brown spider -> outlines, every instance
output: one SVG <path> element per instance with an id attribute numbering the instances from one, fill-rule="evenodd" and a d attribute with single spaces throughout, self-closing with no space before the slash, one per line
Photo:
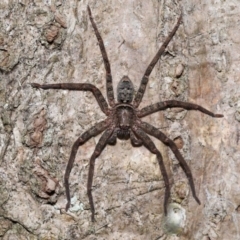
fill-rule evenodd
<path id="1" fill-rule="evenodd" d="M 170 186 L 167 174 L 161 154 L 153 142 L 148 135 L 154 136 L 171 149 L 188 179 L 194 199 L 200 204 L 200 202 L 196 194 L 192 173 L 189 167 L 179 151 L 175 143 L 157 128 L 141 120 L 142 117 L 149 115 L 158 111 L 176 107 L 188 110 L 197 110 L 210 116 L 219 118 L 224 116 L 221 114 L 215 114 L 211 112 L 199 105 L 191 103 L 171 100 L 156 103 L 143 108 L 139 110 L 138 107 L 143 97 L 149 77 L 153 69 L 160 57 L 178 29 L 182 19 L 182 14 L 179 18 L 176 25 L 168 36 L 147 68 L 142 78 L 140 86 L 135 96 L 133 85 L 128 76 L 124 76 L 120 81 L 117 88 L 117 102 L 115 101 L 113 91 L 111 70 L 110 65 L 102 38 L 93 19 L 90 7 L 88 5 L 88 12 L 91 23 L 98 41 L 103 59 L 106 72 L 106 77 L 107 97 L 110 107 L 100 91 L 96 86 L 88 83 L 77 83 L 41 84 L 35 83 L 30 84 L 33 88 L 52 89 L 63 89 L 79 91 L 89 91 L 93 93 L 101 109 L 107 117 L 105 120 L 98 123 L 80 136 L 74 143 L 72 147 L 71 153 L 64 176 L 67 200 L 66 211 L 70 208 L 70 201 L 69 178 L 77 152 L 79 147 L 85 143 L 91 138 L 98 135 L 104 131 L 90 159 L 87 187 L 87 192 L 91 209 L 91 220 L 95 221 L 94 216 L 95 212 L 92 194 L 92 188 L 95 160 L 101 153 L 107 144 L 113 145 L 116 144 L 117 138 L 124 140 L 130 139 L 133 146 L 139 146 L 143 145 L 151 152 L 156 155 L 165 185 L 164 212 L 167 215 L 167 205 L 170 194 Z"/>

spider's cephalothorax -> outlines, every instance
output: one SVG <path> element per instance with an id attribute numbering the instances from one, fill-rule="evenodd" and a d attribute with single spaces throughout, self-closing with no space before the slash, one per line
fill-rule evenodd
<path id="1" fill-rule="evenodd" d="M 117 92 L 117 98 L 118 102 L 115 101 L 113 90 L 111 70 L 110 65 L 102 38 L 93 19 L 90 8 L 88 6 L 88 12 L 90 20 L 99 44 L 106 72 L 106 78 L 107 94 L 108 104 L 107 102 L 99 89 L 94 85 L 87 83 L 71 83 L 45 84 L 41 85 L 37 83 L 31 83 L 32 87 L 46 89 L 63 89 L 79 91 L 91 91 L 94 95 L 101 109 L 107 117 L 105 120 L 97 123 L 91 128 L 80 136 L 73 144 L 70 156 L 65 173 L 64 178 L 67 199 L 66 212 L 70 206 L 70 201 L 69 178 L 79 146 L 83 145 L 91 138 L 103 132 L 103 133 L 90 159 L 87 188 L 87 192 L 91 209 L 91 218 L 93 222 L 95 212 L 92 194 L 92 186 L 95 160 L 101 153 L 107 144 L 114 145 L 117 138 L 125 140 L 130 139 L 133 146 L 139 146 L 143 145 L 157 157 L 160 169 L 165 185 L 164 211 L 167 215 L 167 206 L 170 195 L 170 186 L 167 173 L 163 161 L 161 153 L 156 147 L 154 143 L 148 135 L 150 135 L 158 139 L 171 149 L 188 179 L 194 199 L 200 204 L 200 202 L 196 194 L 192 173 L 189 167 L 179 151 L 175 143 L 157 128 L 141 120 L 142 117 L 146 116 L 158 111 L 176 107 L 188 110 L 197 110 L 212 117 L 221 118 L 223 114 L 214 114 L 201 106 L 193 103 L 170 100 L 156 103 L 140 109 L 138 107 L 144 94 L 149 77 L 154 67 L 176 32 L 181 22 L 182 16 L 179 17 L 177 23 L 164 42 L 146 69 L 141 81 L 140 86 L 134 98 L 133 97 L 133 85 L 129 78 L 124 76 L 118 85 Z"/>
<path id="2" fill-rule="evenodd" d="M 117 91 L 117 98 L 119 103 L 131 103 L 133 99 L 134 90 L 133 85 L 131 81 L 128 77 L 129 76 L 124 76 L 120 81 L 118 84 Z"/>

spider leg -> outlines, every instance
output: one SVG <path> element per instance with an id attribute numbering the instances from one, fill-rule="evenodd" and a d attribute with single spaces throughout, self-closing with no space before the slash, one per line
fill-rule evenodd
<path id="1" fill-rule="evenodd" d="M 103 134 L 98 142 L 92 155 L 90 159 L 89 171 L 88 175 L 87 192 L 89 200 L 91 211 L 92 214 L 91 217 L 92 222 L 96 221 L 95 220 L 94 216 L 95 212 L 94 204 L 92 194 L 92 186 L 94 171 L 95 161 L 96 159 L 101 153 L 107 144 L 108 142 L 109 137 L 112 135 L 113 130 L 112 128 L 108 128 Z"/>
<path id="2" fill-rule="evenodd" d="M 112 81 L 111 69 L 110 64 L 104 44 L 101 36 L 96 25 L 92 16 L 91 10 L 89 6 L 87 7 L 90 20 L 96 36 L 98 41 L 102 56 L 103 59 L 106 72 L 106 80 L 107 94 L 107 98 L 109 103 L 111 107 L 113 107 L 115 103 L 114 98 L 113 88 Z"/>
<path id="3" fill-rule="evenodd" d="M 71 172 L 79 146 L 83 145 L 86 142 L 92 137 L 93 137 L 99 134 L 103 131 L 108 127 L 108 123 L 107 120 L 106 120 L 96 124 L 96 125 L 85 132 L 75 141 L 72 147 L 71 153 L 70 156 L 65 172 L 64 179 L 66 192 L 67 202 L 66 207 L 66 211 L 68 211 L 71 202 L 70 198 L 69 181 L 70 172 Z"/>
<path id="4" fill-rule="evenodd" d="M 135 147 L 143 146 L 142 145 L 143 143 L 141 139 L 137 138 L 137 136 L 132 132 L 134 131 L 130 130 L 130 136 L 131 144 Z"/>
<path id="5" fill-rule="evenodd" d="M 179 151 L 174 141 L 169 138 L 163 133 L 158 129 L 151 125 L 145 122 L 141 122 L 138 126 L 150 135 L 155 137 L 161 141 L 167 146 L 170 147 L 170 148 L 179 162 L 179 163 L 181 167 L 185 173 L 189 181 L 190 186 L 192 191 L 192 194 L 194 198 L 199 205 L 201 204 L 196 194 L 195 187 L 192 174 L 190 169 L 188 165 Z"/>
<path id="6" fill-rule="evenodd" d="M 45 90 L 48 89 L 60 89 L 65 90 L 84 91 L 88 91 L 92 92 L 96 99 L 102 111 L 107 115 L 109 115 L 109 110 L 108 105 L 100 90 L 98 88 L 91 84 L 87 83 L 68 83 L 50 84 L 45 84 L 31 83 L 31 86 L 34 88 L 40 88 Z"/>
<path id="7" fill-rule="evenodd" d="M 110 145 L 115 145 L 117 141 L 117 133 L 119 130 L 119 128 L 115 128 L 112 134 L 109 138 L 107 143 Z"/>
<path id="8" fill-rule="evenodd" d="M 142 129 L 137 126 L 133 126 L 132 129 L 133 133 L 139 138 L 147 149 L 151 152 L 157 156 L 157 158 L 162 176 L 165 184 L 165 188 L 164 207 L 164 212 L 166 216 L 167 214 L 167 206 L 168 200 L 170 196 L 170 186 L 168 177 L 164 164 L 162 156 L 160 152 L 156 147 L 152 140 L 150 138 Z"/>
<path id="9" fill-rule="evenodd" d="M 137 108 L 139 105 L 145 92 L 146 86 L 148 82 L 149 77 L 153 69 L 161 56 L 171 40 L 175 34 L 181 23 L 182 19 L 182 14 L 181 14 L 175 26 L 166 39 L 156 54 L 147 68 L 142 78 L 140 86 L 134 100 L 133 105 L 133 106 Z"/>
<path id="10" fill-rule="evenodd" d="M 160 102 L 147 106 L 141 109 L 137 114 L 140 118 L 151 114 L 156 112 L 164 110 L 168 108 L 172 108 L 177 107 L 182 108 L 188 110 L 197 110 L 212 117 L 219 118 L 223 117 L 223 115 L 221 114 L 216 114 L 206 109 L 199 105 L 192 103 L 179 101 L 173 100 L 167 100 L 169 101 Z"/>

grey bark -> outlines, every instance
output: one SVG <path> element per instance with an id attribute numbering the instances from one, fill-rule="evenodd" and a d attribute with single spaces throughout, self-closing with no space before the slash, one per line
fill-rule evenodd
<path id="1" fill-rule="evenodd" d="M 154 0 L 76 1 L 50 1 L 8 0 L 0 3 L 0 186 L 0 238 L 5 240 L 16 239 L 132 239 L 182 239 L 210 240 L 221 239 L 240 239 L 240 155 L 239 151 L 240 91 L 239 17 L 240 5 L 238 0 L 222 1 L 169 0 L 161 1 Z M 68 214 L 64 211 L 66 200 L 63 177 L 72 145 L 79 135 L 104 117 L 91 93 L 32 89 L 29 83 L 35 82 L 40 83 L 86 82 L 96 85 L 106 97 L 105 84 L 105 70 L 96 38 L 87 15 L 87 3 L 91 7 L 94 18 L 101 34 L 111 63 L 115 91 L 118 82 L 123 75 L 128 75 L 137 89 L 145 69 L 176 22 L 182 9 L 183 15 L 183 22 L 163 56 L 151 74 L 147 90 L 140 108 L 155 102 L 170 99 L 193 102 L 199 104 L 216 113 L 224 113 L 224 119 L 215 119 L 195 111 L 186 112 L 179 109 L 173 109 L 146 117 L 146 121 L 159 128 L 176 142 L 192 170 L 197 192 L 202 204 L 198 205 L 192 197 L 186 177 L 171 151 L 154 139 L 155 143 L 161 151 L 172 183 L 171 202 L 169 206 L 169 216 L 165 217 L 163 212 L 164 184 L 154 155 L 150 154 L 145 147 L 133 148 L 129 142 L 119 141 L 115 147 L 107 146 L 96 162 L 93 191 L 97 223 L 92 223 L 86 188 L 88 168 L 88 161 L 100 136 L 93 139 L 80 148 L 70 178 L 72 205 Z"/>

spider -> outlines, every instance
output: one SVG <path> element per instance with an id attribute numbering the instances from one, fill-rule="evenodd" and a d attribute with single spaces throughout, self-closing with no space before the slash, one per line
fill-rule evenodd
<path id="1" fill-rule="evenodd" d="M 132 82 L 128 76 L 123 76 L 117 87 L 117 102 L 115 99 L 113 90 L 111 69 L 109 61 L 102 38 L 95 23 L 89 5 L 87 8 L 90 21 L 96 36 L 100 49 L 106 72 L 106 79 L 107 97 L 108 103 L 98 88 L 92 84 L 88 83 L 69 83 L 45 84 L 31 83 L 32 88 L 51 89 L 60 89 L 78 91 L 89 91 L 93 93 L 102 111 L 107 117 L 106 119 L 97 123 L 92 127 L 81 135 L 74 143 L 72 147 L 70 157 L 65 171 L 64 180 L 67 200 L 66 211 L 68 211 L 71 202 L 70 197 L 69 182 L 69 178 L 75 159 L 79 147 L 86 143 L 90 138 L 94 137 L 103 132 L 90 159 L 87 186 L 87 193 L 89 200 L 91 212 L 91 220 L 95 222 L 95 211 L 92 193 L 92 189 L 95 161 L 107 145 L 112 145 L 116 144 L 117 139 L 126 140 L 130 139 L 132 146 L 137 147 L 143 145 L 152 153 L 156 155 L 160 170 L 165 184 L 164 209 L 165 216 L 167 213 L 167 206 L 170 195 L 170 186 L 168 176 L 163 161 L 162 155 L 148 135 L 155 137 L 171 149 L 188 179 L 193 196 L 197 203 L 201 204 L 196 194 L 195 187 L 192 174 L 190 169 L 173 140 L 169 138 L 157 128 L 141 120 L 141 118 L 156 112 L 175 107 L 182 108 L 188 110 L 197 110 L 212 117 L 219 118 L 224 116 L 221 114 L 215 114 L 199 105 L 192 103 L 173 100 L 169 100 L 155 103 L 140 109 L 138 107 L 142 99 L 151 73 L 156 64 L 175 34 L 181 23 L 182 19 L 182 13 L 176 24 L 148 66 L 142 78 L 140 86 L 134 97 L 134 88 Z"/>

